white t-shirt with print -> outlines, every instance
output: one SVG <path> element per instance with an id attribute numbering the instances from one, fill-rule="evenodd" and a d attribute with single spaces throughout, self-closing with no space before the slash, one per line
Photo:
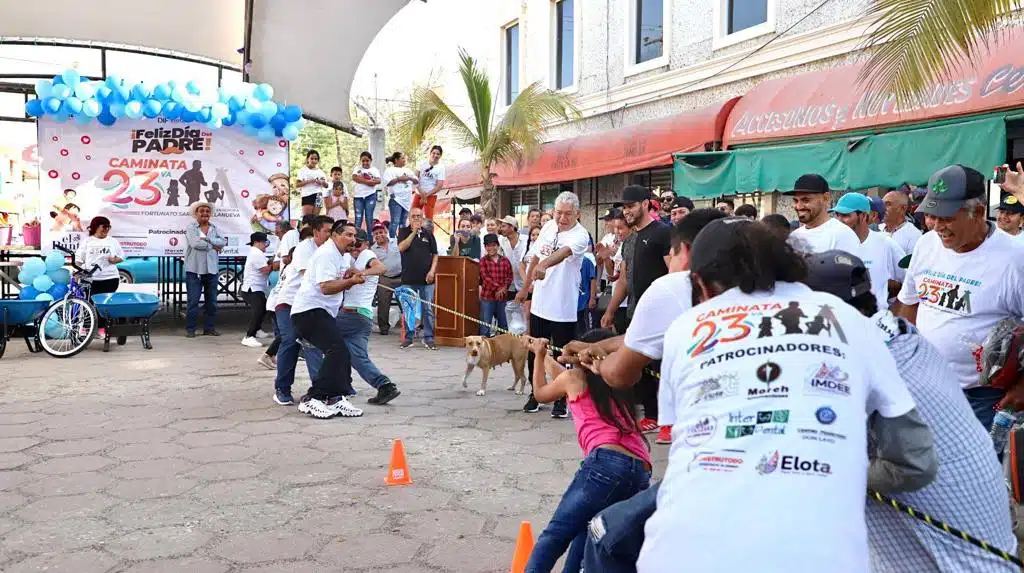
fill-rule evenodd
<path id="1" fill-rule="evenodd" d="M 513 270 L 513 279 L 512 288 L 517 291 L 521 290 L 523 285 L 523 278 L 520 271 L 520 263 L 526 253 L 526 242 L 522 240 L 522 236 L 520 236 L 514 249 L 506 236 L 500 235 L 498 237 L 499 243 L 503 256 L 509 259 Z"/>
<path id="2" fill-rule="evenodd" d="M 310 262 L 318 247 L 312 238 L 308 238 L 299 243 L 295 248 L 292 258 L 292 263 L 286 267 L 286 272 L 280 280 L 284 280 L 285 284 L 277 294 L 277 303 L 291 305 L 301 285 L 303 274 L 308 268 Z"/>
<path id="3" fill-rule="evenodd" d="M 298 180 L 302 181 L 319 180 L 317 179 L 327 180 L 326 174 L 320 169 L 311 169 L 304 165 L 298 172 Z M 313 182 L 299 187 L 300 192 L 302 197 L 306 197 L 314 195 L 320 194 L 326 189 L 318 183 Z"/>
<path id="4" fill-rule="evenodd" d="M 1023 318 L 1024 313 L 1024 245 L 995 228 L 978 248 L 966 253 L 959 253 L 944 247 L 937 233 L 931 232 L 924 234 L 915 248 L 898 298 L 901 303 L 918 306 L 916 324 L 920 332 L 949 362 L 964 389 L 979 385 L 980 365 L 975 355 L 984 340 L 998 322 L 1008 317 Z"/>
<path id="5" fill-rule="evenodd" d="M 658 495 L 657 510 L 646 523 L 644 544 L 637 564 L 638 573 L 675 573 L 684 569 L 706 573 L 730 573 L 743 571 L 868 573 L 869 565 L 864 496 L 867 484 L 867 420 L 874 411 L 887 418 L 904 415 L 915 406 L 896 365 L 872 322 L 838 298 L 795 283 L 779 283 L 773 292 L 742 293 L 737 287 L 693 308 L 676 320 L 666 333 L 659 398 L 659 424 L 673 424 L 668 467 Z"/>
<path id="6" fill-rule="evenodd" d="M 99 267 L 92 276 L 93 280 L 107 280 L 119 278 L 118 266 L 109 262 L 109 257 L 116 257 L 124 259 L 124 253 L 118 241 L 112 237 L 108 236 L 102 239 L 90 237 L 83 241 L 75 255 L 76 262 L 87 271 L 98 265 Z"/>
<path id="7" fill-rule="evenodd" d="M 667 274 L 654 280 L 638 301 L 632 319 L 626 331 L 624 343 L 627 348 L 654 360 L 662 359 L 666 332 L 673 322 L 692 307 L 692 289 L 689 270 Z"/>
<path id="8" fill-rule="evenodd" d="M 564 232 L 559 232 L 556 221 L 550 221 L 541 230 L 537 241 L 531 245 L 528 257 L 537 257 L 539 263 L 560 248 L 569 247 L 572 253 L 560 263 L 546 270 L 544 280 L 534 280 L 531 314 L 555 322 L 575 322 L 577 318 L 577 306 L 583 256 L 587 251 L 589 244 L 589 235 L 583 225 L 577 222 L 573 227 Z"/>
<path id="9" fill-rule="evenodd" d="M 302 278 L 301 284 L 292 304 L 292 315 L 315 309 L 322 309 L 328 312 L 332 317 L 336 317 L 344 297 L 344 291 L 329 295 L 322 293 L 320 283 L 340 279 L 353 263 L 350 254 L 340 252 L 333 241 L 327 241 L 318 249 L 309 262 L 308 268 Z"/>
<path id="10" fill-rule="evenodd" d="M 419 185 L 421 192 L 425 195 L 430 195 L 436 187 L 438 182 L 446 180 L 446 171 L 444 165 L 440 163 L 431 167 L 429 173 L 427 170 L 430 166 L 429 162 L 423 161 L 418 166 L 419 174 Z"/>
<path id="11" fill-rule="evenodd" d="M 879 224 L 879 229 L 892 237 L 907 255 L 912 253 L 917 241 L 922 237 L 922 232 L 910 222 L 905 222 L 901 226 L 894 231 L 888 231 L 884 223 Z"/>
<path id="12" fill-rule="evenodd" d="M 830 218 L 823 224 L 811 229 L 802 226 L 791 233 L 793 247 L 811 253 L 820 253 L 837 249 L 859 256 L 860 241 L 855 232 L 846 225 L 834 218 Z"/>
<path id="13" fill-rule="evenodd" d="M 616 274 L 623 280 L 626 278 L 623 272 L 622 265 L 624 258 L 622 254 L 622 249 L 623 245 L 620 243 L 614 256 L 613 254 L 612 260 Z M 620 304 L 620 308 L 628 308 L 629 303 L 628 290 L 628 282 L 627 284 L 627 295 Z M 614 293 L 614 283 L 612 283 L 612 293 Z M 618 282 L 618 278 L 617 280 L 614 282 Z"/>
<path id="14" fill-rule="evenodd" d="M 344 292 L 343 305 L 345 308 L 368 309 L 372 309 L 372 304 L 379 280 L 378 274 L 372 276 L 365 276 L 365 282 L 351 287 Z M 372 260 L 377 259 L 376 255 L 371 249 L 367 248 L 361 252 L 352 264 L 356 271 L 361 271 L 366 270 Z"/>
<path id="15" fill-rule="evenodd" d="M 280 240 L 274 255 L 275 260 L 279 261 L 300 243 L 300 234 L 298 230 L 293 228 L 285 233 Z"/>
<path id="16" fill-rule="evenodd" d="M 872 292 L 875 296 L 879 310 L 888 309 L 888 280 L 903 281 L 905 270 L 898 267 L 898 263 L 906 254 L 893 238 L 882 232 L 870 231 L 867 237 L 861 244 L 861 251 L 859 255 L 869 272 Z"/>
<path id="17" fill-rule="evenodd" d="M 614 245 L 617 238 L 615 233 L 608 233 L 600 239 L 599 243 L 606 247 L 610 247 Z M 607 273 L 603 264 L 598 270 L 598 275 L 599 283 L 607 278 Z"/>
<path id="18" fill-rule="evenodd" d="M 353 197 L 358 198 L 364 198 L 373 195 L 376 191 L 376 186 L 359 183 L 355 183 L 354 186 Z M 352 175 L 359 175 L 365 177 L 380 179 L 381 177 L 379 170 L 375 167 L 363 168 L 361 166 L 355 168 Z"/>
<path id="19" fill-rule="evenodd" d="M 250 246 L 244 265 L 242 291 L 266 292 L 268 290 L 269 278 L 268 274 L 260 270 L 268 265 L 268 259 L 265 252 L 254 246 Z"/>
<path id="20" fill-rule="evenodd" d="M 400 205 L 407 211 L 411 210 L 413 189 L 414 184 L 410 181 L 396 183 L 388 187 L 389 193 L 399 205 Z M 410 177 L 415 177 L 415 174 L 407 168 L 389 167 L 385 171 L 382 183 L 385 185 L 403 175 Z"/>

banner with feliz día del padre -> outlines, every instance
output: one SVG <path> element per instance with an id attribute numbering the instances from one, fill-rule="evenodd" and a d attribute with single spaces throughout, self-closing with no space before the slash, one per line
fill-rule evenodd
<path id="1" fill-rule="evenodd" d="M 73 121 L 59 122 L 46 116 L 38 121 L 42 247 L 45 252 L 60 244 L 75 251 L 86 234 L 91 218 L 102 215 L 111 220 L 111 236 L 118 240 L 127 256 L 182 256 L 186 250 L 185 231 L 193 219 L 188 206 L 201 200 L 214 205 L 213 223 L 229 241 L 221 256 L 245 256 L 250 233 L 263 230 L 272 236 L 277 224 L 288 219 L 288 178 L 271 176 L 288 173 L 288 145 L 282 138 L 265 144 L 233 128 L 211 129 L 202 124 L 189 124 L 174 120 L 123 120 L 110 127 L 94 123 L 83 125 Z"/>

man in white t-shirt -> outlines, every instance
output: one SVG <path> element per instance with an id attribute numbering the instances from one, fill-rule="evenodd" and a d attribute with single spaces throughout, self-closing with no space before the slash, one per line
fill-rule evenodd
<path id="1" fill-rule="evenodd" d="M 374 405 L 384 405 L 400 395 L 398 388 L 387 376 L 382 373 L 369 356 L 369 337 L 372 330 L 373 316 L 372 304 L 379 278 L 387 269 L 386 265 L 378 259 L 374 251 L 370 247 L 369 237 L 365 230 L 357 229 L 354 242 L 349 253 L 353 259 L 352 267 L 366 278 L 364 283 L 353 286 L 345 292 L 341 309 L 337 317 L 337 325 L 351 355 L 352 367 L 370 386 L 377 390 L 377 394 L 367 402 Z"/>
<path id="2" fill-rule="evenodd" d="M 859 255 L 860 242 L 851 229 L 829 216 L 828 210 L 831 199 L 831 193 L 828 183 L 820 174 L 806 174 L 797 179 L 793 190 L 784 194 L 792 196 L 794 208 L 801 226 L 790 234 L 790 242 L 794 248 L 814 253 L 837 249 Z"/>
<path id="3" fill-rule="evenodd" d="M 897 190 L 888 192 L 883 198 L 885 209 L 885 216 L 883 222 L 879 224 L 879 230 L 888 234 L 897 242 L 906 254 L 911 254 L 922 233 L 916 226 L 907 219 L 907 215 L 909 208 L 909 196 L 902 191 Z"/>
<path id="4" fill-rule="evenodd" d="M 899 297 L 900 315 L 916 324 L 921 333 L 949 362 L 982 425 L 990 429 L 996 407 L 1009 406 L 1024 411 L 1024 383 L 1007 393 L 988 386 L 980 386 L 981 345 L 994 326 L 1005 318 L 1024 318 L 1024 246 L 986 220 L 986 180 L 981 173 L 968 167 L 954 165 L 939 170 L 930 179 L 927 194 L 919 209 L 934 226 L 934 231 L 924 235 L 915 247 Z"/>
<path id="5" fill-rule="evenodd" d="M 554 208 L 554 218 L 543 227 L 536 242 L 532 244 L 526 256 L 529 261 L 523 287 L 516 296 L 516 303 L 523 304 L 532 285 L 533 292 L 529 330 L 531 336 L 549 339 L 553 346 L 563 347 L 572 340 L 577 322 L 577 308 L 583 256 L 588 250 L 591 238 L 585 227 L 579 223 L 579 199 L 573 192 L 563 192 L 556 197 Z M 568 416 L 565 399 L 554 402 L 551 417 L 564 418 Z M 524 411 L 531 413 L 539 411 L 539 405 L 532 393 L 524 407 Z M 532 353 L 529 360 L 530 379 L 533 380 Z"/>
<path id="6" fill-rule="evenodd" d="M 433 217 L 438 195 L 445 187 L 446 177 L 446 170 L 444 165 L 439 162 L 444 151 L 440 145 L 435 145 L 431 148 L 428 160 L 420 163 L 417 170 L 419 181 L 418 191 L 413 199 L 412 207 L 421 207 L 425 216 L 430 221 Z"/>
<path id="7" fill-rule="evenodd" d="M 869 230 L 869 217 L 872 206 L 868 198 L 863 194 L 853 192 L 843 195 L 831 211 L 836 214 L 838 219 L 853 230 L 861 243 L 859 255 L 869 272 L 872 289 L 879 309 L 889 309 L 890 292 L 894 297 L 901 285 L 904 272 L 898 265 L 906 254 L 890 236 L 882 232 Z"/>
<path id="8" fill-rule="evenodd" d="M 841 573 L 866 573 L 869 569 L 864 493 L 869 483 L 888 477 L 889 492 L 917 490 L 929 484 L 939 469 L 930 432 L 914 408 L 914 402 L 874 324 L 840 299 L 795 282 L 806 277 L 806 265 L 781 245 L 783 239 L 755 221 L 732 218 L 712 222 L 700 232 L 691 249 L 691 284 L 700 303 L 673 322 L 665 335 L 659 423 L 674 424 L 669 464 L 658 494 L 657 509 L 645 525 L 645 538 L 637 565 L 638 573 L 674 573 L 685 569 L 703 573 L 835 571 Z M 877 438 L 874 463 L 868 464 L 868 419 Z M 742 526 L 729 516 L 735 508 L 742 508 Z M 746 535 L 746 524 L 759 524 Z"/>
<path id="9" fill-rule="evenodd" d="M 520 270 L 520 263 L 526 253 L 526 243 L 518 232 L 518 222 L 513 216 L 507 216 L 500 220 L 498 240 L 501 250 L 512 266 L 513 274 L 513 282 L 509 290 L 509 299 L 513 298 L 522 289 L 523 281 Z"/>

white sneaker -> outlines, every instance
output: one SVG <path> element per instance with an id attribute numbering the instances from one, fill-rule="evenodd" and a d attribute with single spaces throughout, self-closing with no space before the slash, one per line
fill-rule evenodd
<path id="1" fill-rule="evenodd" d="M 276 366 L 275 362 L 271 357 L 264 353 L 260 357 L 257 361 L 257 363 L 269 370 L 275 370 Z"/>
<path id="2" fill-rule="evenodd" d="M 318 399 L 311 398 L 300 404 L 300 410 L 312 417 L 319 419 L 328 419 L 340 414 L 336 403 L 330 404 Z"/>
<path id="3" fill-rule="evenodd" d="M 241 344 L 244 346 L 255 348 L 259 348 L 262 347 L 262 343 L 254 337 L 246 337 L 242 339 Z"/>
<path id="4" fill-rule="evenodd" d="M 273 335 L 269 333 L 265 332 L 261 330 L 258 330 L 255 336 L 256 338 L 261 339 L 271 338 Z"/>
<path id="5" fill-rule="evenodd" d="M 359 417 L 363 415 L 363 410 L 356 407 L 345 397 L 338 397 L 328 402 L 328 407 L 333 407 L 337 410 L 337 415 L 343 417 Z"/>

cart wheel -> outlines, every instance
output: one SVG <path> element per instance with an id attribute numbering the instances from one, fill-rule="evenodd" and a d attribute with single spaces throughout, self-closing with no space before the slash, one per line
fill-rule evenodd
<path id="1" fill-rule="evenodd" d="M 116 343 L 118 346 L 122 346 L 126 345 L 127 341 L 127 337 L 125 336 L 118 336 L 116 339 Z"/>
<path id="2" fill-rule="evenodd" d="M 65 358 L 76 355 L 89 345 L 97 329 L 97 318 L 95 309 L 88 301 L 77 298 L 67 298 L 52 304 L 41 318 L 38 335 L 42 348 L 53 357 Z"/>
<path id="3" fill-rule="evenodd" d="M 0 358 L 2 358 L 4 354 L 6 349 L 7 341 L 6 334 L 0 334 Z"/>
<path id="4" fill-rule="evenodd" d="M 144 349 L 149 350 L 153 348 L 150 338 L 150 325 L 149 320 L 145 320 L 143 324 L 140 335 L 142 339 L 142 344 Z"/>

